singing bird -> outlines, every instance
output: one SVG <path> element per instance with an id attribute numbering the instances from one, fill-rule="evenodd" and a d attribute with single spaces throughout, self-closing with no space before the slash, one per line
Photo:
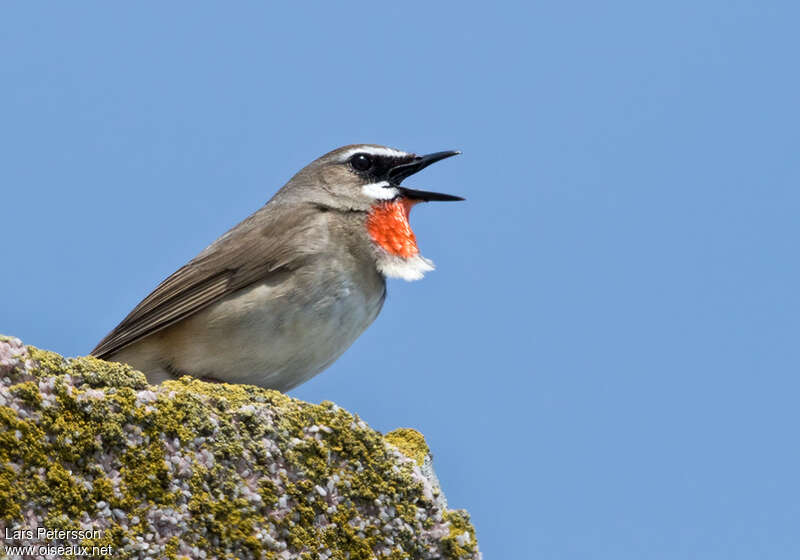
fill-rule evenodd
<path id="1" fill-rule="evenodd" d="M 421 255 L 408 218 L 413 205 L 426 201 L 459 201 L 462 197 L 401 187 L 403 180 L 431 164 L 459 153 L 447 150 L 422 156 L 382 146 L 364 144 L 341 147 L 308 164 L 280 189 L 268 203 L 233 228 L 165 280 L 95 347 L 92 356 L 133 365 L 153 384 L 186 374 L 229 383 L 243 383 L 286 391 L 310 379 L 333 363 L 376 318 L 385 300 L 387 276 L 416 281 L 433 268 L 433 263 Z"/>

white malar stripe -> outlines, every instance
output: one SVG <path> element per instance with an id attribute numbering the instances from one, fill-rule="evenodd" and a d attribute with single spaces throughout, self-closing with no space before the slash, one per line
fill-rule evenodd
<path id="1" fill-rule="evenodd" d="M 380 200 L 390 200 L 395 198 L 400 193 L 395 187 L 389 187 L 389 181 L 382 181 L 375 183 L 370 183 L 362 186 L 362 192 L 369 197 Z"/>
<path id="2" fill-rule="evenodd" d="M 364 153 L 372 155 L 392 157 L 408 157 L 414 154 L 412 154 L 391 148 L 372 146 L 357 146 L 342 153 L 340 157 L 340 161 L 344 162 L 357 153 Z"/>
<path id="3" fill-rule="evenodd" d="M 385 277 L 399 278 L 408 281 L 414 281 L 423 278 L 425 273 L 434 270 L 435 267 L 432 261 L 418 254 L 408 258 L 399 257 L 394 255 L 384 254 L 377 259 L 377 268 Z"/>

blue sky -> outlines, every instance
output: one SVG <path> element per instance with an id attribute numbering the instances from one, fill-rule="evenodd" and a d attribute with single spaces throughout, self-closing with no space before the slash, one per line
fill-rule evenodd
<path id="1" fill-rule="evenodd" d="M 277 6 L 255 3 L 5 3 L 0 31 L 0 150 L 5 267 L 0 277 L 0 331 L 68 355 L 84 354 L 161 280 L 265 201 L 305 163 L 341 144 L 372 142 L 419 152 L 459 149 L 464 153 L 408 180 L 408 185 L 464 195 L 467 203 L 418 206 L 411 217 L 422 250 L 439 268 L 419 283 L 390 282 L 387 304 L 378 320 L 334 366 L 291 394 L 313 402 L 332 399 L 383 431 L 410 425 L 427 435 L 450 504 L 470 510 L 486 558 L 613 559 L 736 559 L 800 557 L 799 347 L 800 125 L 796 2 L 677 2 L 421 3 L 338 3 Z"/>

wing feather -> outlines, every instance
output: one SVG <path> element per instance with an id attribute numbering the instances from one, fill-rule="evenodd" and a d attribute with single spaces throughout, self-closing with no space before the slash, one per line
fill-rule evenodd
<path id="1" fill-rule="evenodd" d="M 327 239 L 327 230 L 318 223 L 312 208 L 296 208 L 291 212 L 276 212 L 267 205 L 235 227 L 180 269 L 166 279 L 140 303 L 90 353 L 98 358 L 108 358 L 123 348 L 172 325 L 212 304 L 230 293 L 266 278 L 280 270 L 296 268 L 305 260 L 318 252 L 319 248 Z"/>

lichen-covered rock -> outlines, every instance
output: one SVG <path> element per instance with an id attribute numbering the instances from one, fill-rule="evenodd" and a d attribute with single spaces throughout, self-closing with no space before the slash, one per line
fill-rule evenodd
<path id="1" fill-rule="evenodd" d="M 430 455 L 421 434 L 404 428 L 383 436 L 329 401 L 315 406 L 276 392 L 243 385 L 211 384 L 188 378 L 149 387 L 144 376 L 128 366 L 90 358 L 65 359 L 56 354 L 25 346 L 16 338 L 0 337 L 0 537 L 2 545 L 109 546 L 114 558 L 306 558 L 310 559 L 433 558 L 480 558 L 473 528 L 465 512 L 447 510 L 430 464 Z M 37 529 L 76 531 L 58 539 Z"/>

